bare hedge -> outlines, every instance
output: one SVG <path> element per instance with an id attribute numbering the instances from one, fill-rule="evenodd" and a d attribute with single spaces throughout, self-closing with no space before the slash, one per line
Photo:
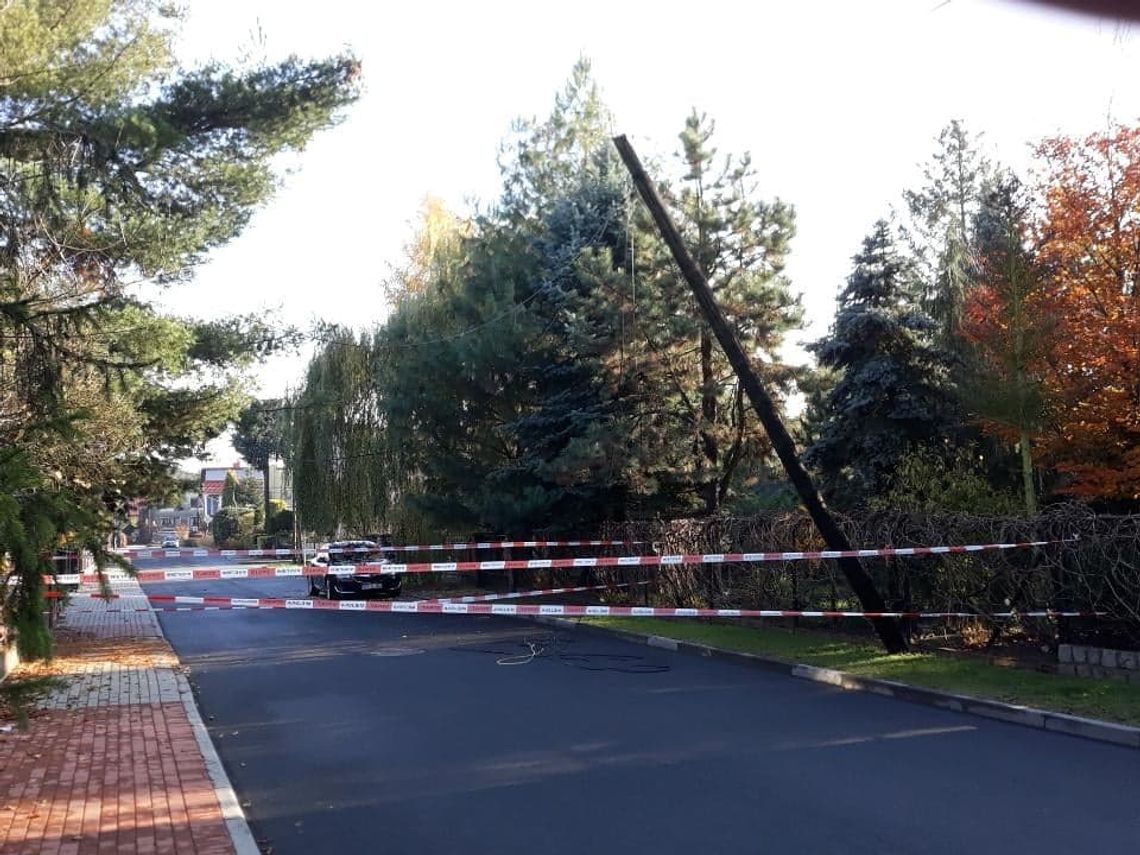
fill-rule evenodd
<path id="1" fill-rule="evenodd" d="M 994 611 L 1051 609 L 1104 612 L 1105 616 L 1097 620 L 1025 621 L 1024 626 L 1040 637 L 1083 637 L 1111 643 L 1140 644 L 1140 516 L 1101 516 L 1078 504 L 1050 508 L 1036 518 L 917 514 L 897 511 L 838 518 L 855 548 L 1059 541 L 1045 547 L 936 556 L 862 559 L 892 610 L 966 611 L 983 616 Z M 659 570 L 653 600 L 673 605 L 782 609 L 830 609 L 859 607 L 834 560 L 798 561 L 776 563 L 666 567 Z M 809 551 L 826 549 L 805 512 L 774 512 L 751 517 L 628 522 L 608 525 L 602 537 L 644 541 L 660 554 L 765 551 Z M 614 572 L 610 578 L 635 574 Z"/>

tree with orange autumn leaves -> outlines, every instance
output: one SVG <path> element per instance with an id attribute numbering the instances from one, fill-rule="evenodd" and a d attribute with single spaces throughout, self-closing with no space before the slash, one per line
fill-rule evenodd
<path id="1" fill-rule="evenodd" d="M 1043 378 L 1056 324 L 1049 298 L 1049 282 L 1035 249 L 1030 195 L 1016 177 L 1005 173 L 991 183 L 983 196 L 974 224 L 974 285 L 968 290 L 959 332 L 972 346 L 961 386 L 968 409 L 978 417 L 985 432 L 1005 440 L 1017 450 L 1020 461 L 1025 509 L 1031 516 L 1037 512 L 1037 492 L 1033 452 L 1047 426 L 1046 390 Z"/>
<path id="2" fill-rule="evenodd" d="M 1045 214 L 1038 256 L 1049 270 L 1051 299 L 1058 326 L 1044 378 L 1052 401 L 1055 428 L 1046 448 L 1057 469 L 1073 476 L 1067 491 L 1080 496 L 1129 501 L 1140 500 L 1140 294 L 1137 289 L 1140 274 L 1140 128 L 1118 127 L 1078 142 L 1064 137 L 1046 141 L 1037 152 L 1049 171 L 1044 193 Z"/>
<path id="3" fill-rule="evenodd" d="M 977 281 L 968 298 L 963 334 L 975 344 L 995 409 L 976 408 L 985 429 L 1020 445 L 1028 500 L 1031 507 L 1032 447 L 1040 451 L 1040 461 L 1064 477 L 1058 491 L 1083 498 L 1130 503 L 1140 500 L 1140 235 L 1140 128 L 1117 127 L 1081 140 L 1061 136 L 1044 141 L 1036 150 L 1042 169 L 1036 224 L 1031 228 L 1026 207 L 1021 226 L 995 229 L 996 241 L 978 244 Z"/>

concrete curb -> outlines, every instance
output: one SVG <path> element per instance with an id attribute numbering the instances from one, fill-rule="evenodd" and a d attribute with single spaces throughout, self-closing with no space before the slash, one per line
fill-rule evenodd
<path id="1" fill-rule="evenodd" d="M 226 827 L 237 855 L 260 855 L 261 850 L 256 843 L 231 783 L 199 712 L 189 683 L 185 675 L 178 673 L 176 677 L 184 706 L 220 805 Z"/>
<path id="2" fill-rule="evenodd" d="M 261 851 L 254 838 L 238 799 L 198 709 L 188 678 L 181 672 L 176 671 L 175 675 L 181 699 L 216 795 L 236 855 L 261 855 Z M 177 655 L 166 638 L 156 613 L 155 623 L 160 637 L 164 638 L 177 660 Z"/>
<path id="3" fill-rule="evenodd" d="M 578 622 L 564 618 L 536 617 L 536 621 L 546 624 L 574 627 L 620 637 L 632 642 L 689 654 L 744 663 L 771 671 L 848 690 L 864 691 L 909 702 L 1002 721 L 1022 726 L 1051 731 L 1140 750 L 1140 728 L 964 695 L 949 693 L 884 679 L 863 677 L 835 670 L 800 664 L 749 653 L 726 650 L 701 644 Z"/>

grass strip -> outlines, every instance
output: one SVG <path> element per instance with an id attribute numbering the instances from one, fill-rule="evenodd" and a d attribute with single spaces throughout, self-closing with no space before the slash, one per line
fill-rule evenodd
<path id="1" fill-rule="evenodd" d="M 629 618 L 590 618 L 587 623 L 702 644 L 722 649 L 756 654 L 789 662 L 834 669 L 861 676 L 882 678 L 934 689 L 1132 725 L 1140 726 L 1140 684 L 1057 675 L 997 665 L 969 657 L 926 652 L 890 655 L 875 645 L 806 630 L 714 624 L 682 619 Z"/>

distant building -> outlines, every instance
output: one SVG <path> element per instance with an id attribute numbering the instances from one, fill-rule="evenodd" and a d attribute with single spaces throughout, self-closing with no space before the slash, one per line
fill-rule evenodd
<path id="1" fill-rule="evenodd" d="M 232 470 L 240 478 L 239 471 L 235 471 L 233 467 L 213 467 L 201 469 L 200 490 L 203 506 L 207 520 L 212 518 L 222 506 L 222 497 L 227 476 Z"/>
<path id="2" fill-rule="evenodd" d="M 258 495 L 262 495 L 263 488 L 263 475 L 261 471 L 236 462 L 230 467 L 209 467 L 201 469 L 200 490 L 202 503 L 207 521 L 213 517 L 220 509 L 227 475 L 232 472 L 239 481 L 254 482 Z M 284 501 L 287 508 L 292 506 L 291 484 L 283 465 L 279 463 L 271 463 L 269 473 L 270 499 Z"/>
<path id="3" fill-rule="evenodd" d="M 206 523 L 203 511 L 195 496 L 192 507 L 156 507 L 148 504 L 139 510 L 137 527 L 134 535 L 136 543 L 148 544 L 168 536 L 177 538 L 181 541 L 199 536 L 205 531 Z"/>

